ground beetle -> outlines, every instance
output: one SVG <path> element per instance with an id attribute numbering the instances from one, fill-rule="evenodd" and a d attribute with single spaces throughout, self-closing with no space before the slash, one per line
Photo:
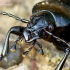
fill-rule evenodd
<path id="1" fill-rule="evenodd" d="M 36 40 L 39 39 L 43 39 L 47 41 L 51 42 L 55 45 L 58 50 L 66 52 L 65 55 L 61 61 L 58 65 L 55 70 L 62 70 L 64 64 L 69 54 L 70 50 L 70 43 L 69 45 L 70 39 L 70 35 L 69 31 L 70 27 L 70 17 L 69 4 L 70 6 L 69 2 L 70 4 L 69 0 L 48 0 L 50 1 L 45 1 L 38 3 L 33 7 L 32 12 L 33 15 L 30 17 L 30 21 L 23 19 L 20 18 L 8 13 L 4 12 L 0 12 L 0 14 L 7 15 L 16 19 L 25 23 L 29 23 L 27 25 L 27 27 L 15 26 L 11 28 L 10 29 L 7 34 L 5 44 L 1 55 L 0 58 L 1 60 L 8 52 L 9 54 L 9 38 L 11 33 L 15 34 L 19 36 L 17 40 L 14 43 L 11 49 L 11 51 L 15 51 L 16 49 L 16 45 L 19 40 L 23 38 L 25 38 L 25 41 L 28 42 L 32 42 L 32 46 L 28 49 L 29 50 L 25 52 L 22 54 L 27 55 L 29 53 L 36 43 L 39 46 L 40 50 L 39 50 L 41 54 L 44 54 L 42 49 L 42 45 Z"/>

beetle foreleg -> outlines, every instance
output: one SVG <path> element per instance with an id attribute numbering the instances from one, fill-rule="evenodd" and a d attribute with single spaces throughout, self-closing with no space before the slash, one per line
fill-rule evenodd
<path id="1" fill-rule="evenodd" d="M 9 51 L 9 38 L 11 33 L 15 34 L 20 36 L 23 35 L 23 31 L 25 28 L 24 27 L 16 26 L 14 27 L 12 27 L 8 32 L 6 36 L 6 38 L 2 52 L 0 56 L 0 58 L 1 58 L 6 55 L 6 53 L 10 52 Z"/>
<path id="2" fill-rule="evenodd" d="M 68 48 L 67 47 L 65 55 L 59 64 L 56 68 L 55 70 L 62 70 L 64 64 L 70 52 L 70 49 Z"/>

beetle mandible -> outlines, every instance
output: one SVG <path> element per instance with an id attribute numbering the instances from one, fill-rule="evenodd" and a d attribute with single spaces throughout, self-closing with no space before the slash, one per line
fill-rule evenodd
<path id="1" fill-rule="evenodd" d="M 7 34 L 3 50 L 1 56 L 0 54 L 0 59 L 2 59 L 8 52 L 9 54 L 9 38 L 11 33 L 12 33 L 19 36 L 15 42 L 14 43 L 11 49 L 11 51 L 17 50 L 16 49 L 16 45 L 19 40 L 23 38 L 25 38 L 25 41 L 28 42 L 32 42 L 32 47 L 29 48 L 28 51 L 24 52 L 23 55 L 24 53 L 25 57 L 34 46 L 36 43 L 39 46 L 40 50 L 39 50 L 42 55 L 44 54 L 42 49 L 42 45 L 37 41 L 37 39 L 41 39 L 41 38 L 47 41 L 51 42 L 55 45 L 58 50 L 66 52 L 65 55 L 61 61 L 56 68 L 56 70 L 62 70 L 64 64 L 70 52 L 70 43 L 69 45 L 70 40 L 70 36 L 69 32 L 70 26 L 70 16 L 69 7 L 69 3 L 67 6 L 67 4 L 69 0 L 63 2 L 65 3 L 61 4 L 56 2 L 54 3 L 55 2 L 50 2 L 50 1 L 54 1 L 52 0 L 49 1 L 48 3 L 47 1 L 40 2 L 35 5 L 32 10 L 32 14 L 34 14 L 30 17 L 30 21 L 26 20 L 27 19 L 22 19 L 11 14 L 4 12 L 0 12 L 0 14 L 7 15 L 16 19 L 25 23 L 29 23 L 27 25 L 27 27 L 15 26 L 11 28 L 10 29 Z M 59 0 L 62 1 L 64 0 Z"/>

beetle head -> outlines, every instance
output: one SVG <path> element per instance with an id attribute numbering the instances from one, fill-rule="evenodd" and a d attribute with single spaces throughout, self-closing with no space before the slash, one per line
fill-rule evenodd
<path id="1" fill-rule="evenodd" d="M 24 33 L 25 40 L 28 42 L 30 42 L 34 40 L 39 38 L 44 37 L 44 29 L 46 29 L 50 31 L 52 31 L 54 29 L 53 24 L 52 25 L 50 21 L 49 23 L 49 21 L 50 17 L 48 15 L 49 19 L 47 18 L 45 14 L 40 13 L 40 14 L 35 15 L 31 17 L 30 24 L 27 24 L 29 25 L 25 28 Z M 50 20 L 51 21 L 53 19 Z"/>

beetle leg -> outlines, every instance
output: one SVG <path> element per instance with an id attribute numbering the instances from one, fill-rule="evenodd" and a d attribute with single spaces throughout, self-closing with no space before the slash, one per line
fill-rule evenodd
<path id="1" fill-rule="evenodd" d="M 38 42 L 36 40 L 36 43 L 40 48 L 39 52 L 41 52 L 39 53 L 43 55 L 44 53 L 42 47 L 42 45 Z"/>
<path id="2" fill-rule="evenodd" d="M 37 41 L 33 41 L 32 44 L 32 46 L 26 51 L 22 54 L 23 57 L 27 55 L 32 49 L 34 46 L 36 42 Z"/>
<path id="3" fill-rule="evenodd" d="M 23 38 L 23 35 L 21 35 L 21 37 L 20 35 L 14 43 L 10 50 L 13 52 L 17 51 L 16 50 L 16 45 L 19 40 Z"/>
<path id="4" fill-rule="evenodd" d="M 23 53 L 22 56 L 25 57 L 31 50 L 34 46 L 31 46 L 28 50 Z"/>
<path id="5" fill-rule="evenodd" d="M 14 27 L 12 27 L 8 32 L 6 36 L 6 38 L 2 52 L 0 56 L 0 59 L 4 57 L 3 56 L 7 55 L 5 54 L 9 52 L 9 41 L 10 33 L 12 33 L 20 36 L 23 35 L 23 31 L 25 28 L 24 27 L 16 26 Z"/>
<path id="6" fill-rule="evenodd" d="M 56 68 L 55 70 L 62 70 L 64 64 L 70 52 L 70 49 L 68 48 L 67 47 L 66 52 L 63 58 L 59 64 Z"/>

